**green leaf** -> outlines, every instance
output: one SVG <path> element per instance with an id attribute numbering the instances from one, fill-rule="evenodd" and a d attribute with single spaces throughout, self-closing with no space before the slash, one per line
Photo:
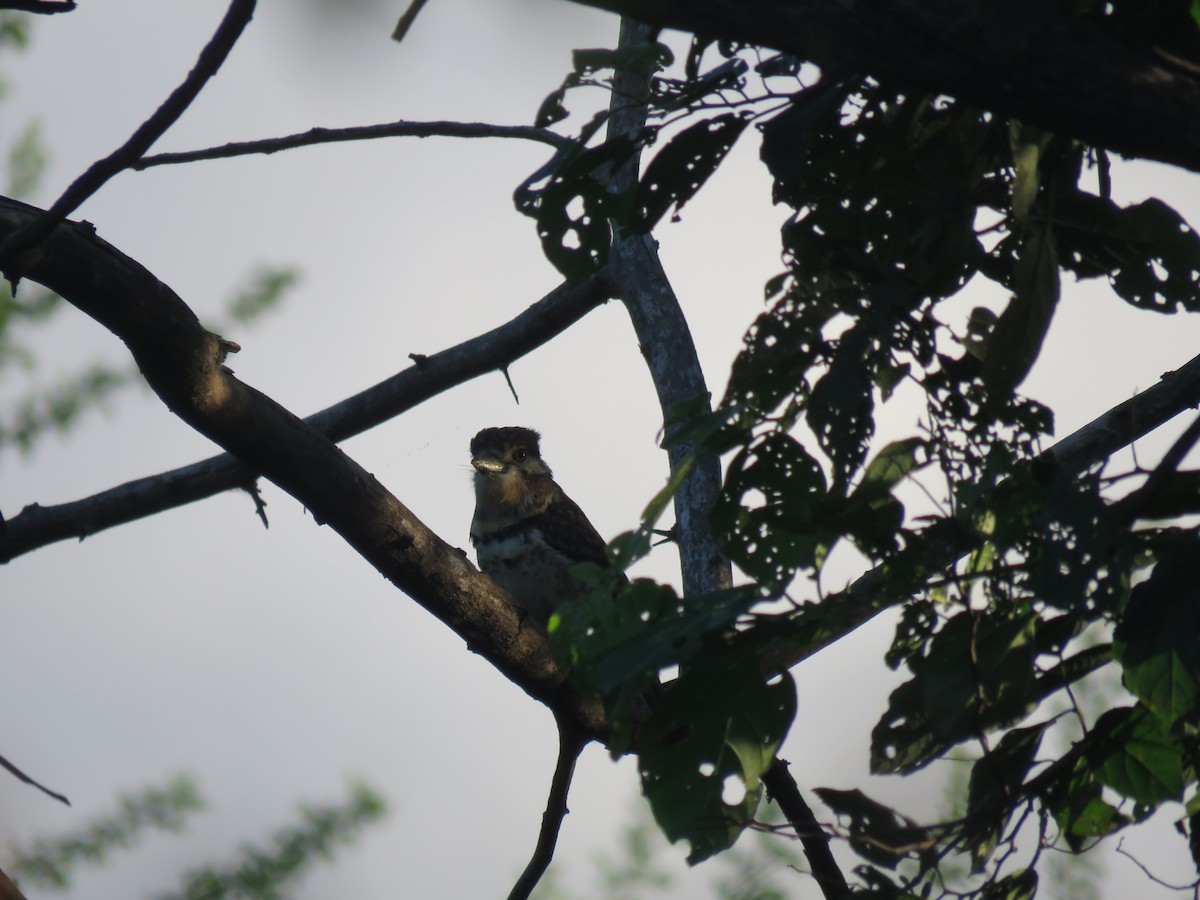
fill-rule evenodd
<path id="1" fill-rule="evenodd" d="M 889 699 L 889 708 L 872 733 L 871 768 L 876 773 L 910 772 L 927 764 L 951 746 L 996 726 L 1008 724 L 1026 715 L 1037 703 L 1034 669 L 1036 615 L 1008 618 L 964 611 L 949 620 L 932 640 L 926 655 L 908 659 L 915 678 L 897 688 Z"/>
<path id="2" fill-rule="evenodd" d="M 716 170 L 748 123 L 747 119 L 739 113 L 727 113 L 692 124 L 672 138 L 655 156 L 647 166 L 635 193 L 635 229 L 644 232 L 650 231 L 673 204 L 675 209 L 673 219 L 677 221 L 679 212 Z"/>
<path id="3" fill-rule="evenodd" d="M 1032 869 L 1023 869 L 986 884 L 980 890 L 980 900 L 1031 900 L 1036 893 L 1038 885 L 1038 877 L 1036 871 Z"/>
<path id="4" fill-rule="evenodd" d="M 904 478 L 928 464 L 926 440 L 919 438 L 910 438 L 892 442 L 883 447 L 867 465 L 857 490 L 886 493 L 891 491 Z"/>
<path id="5" fill-rule="evenodd" d="M 1014 274 L 1014 295 L 996 323 L 988 340 L 981 375 L 990 395 L 999 399 L 1007 398 L 1026 377 L 1039 356 L 1058 302 L 1060 281 L 1057 252 L 1052 230 L 1044 224 L 1031 228 L 1022 246 Z"/>
<path id="6" fill-rule="evenodd" d="M 872 799 L 859 790 L 838 790 L 818 787 L 814 793 L 840 817 L 847 820 L 851 846 L 862 858 L 893 869 L 903 859 L 932 844 L 930 833 L 889 807 Z"/>
<path id="7" fill-rule="evenodd" d="M 1088 753 L 1088 760 L 1092 765 L 1100 782 L 1136 802 L 1140 808 L 1136 815 L 1140 819 L 1161 802 L 1181 799 L 1184 785 L 1180 740 L 1171 736 L 1164 723 L 1143 705 L 1109 710 L 1098 720 L 1093 728 L 1094 742 Z"/>
<path id="8" fill-rule="evenodd" d="M 1200 549 L 1194 540 L 1179 543 L 1172 553 L 1159 560 L 1148 579 L 1135 587 L 1114 634 L 1114 656 L 1124 669 L 1123 682 L 1126 688 L 1143 702 L 1168 727 L 1179 721 L 1193 721 L 1200 710 Z"/>
<path id="9" fill-rule="evenodd" d="M 796 701 L 793 681 L 786 674 L 766 683 L 755 659 L 746 657 L 726 665 L 699 666 L 685 670 L 639 733 L 639 765 L 644 791 L 659 824 L 669 841 L 685 839 L 690 843 L 689 864 L 695 864 L 731 846 L 751 821 L 762 795 L 761 776 L 770 765 L 794 718 Z"/>
<path id="10" fill-rule="evenodd" d="M 1047 725 L 1044 723 L 1026 728 L 1015 729 L 1005 734 L 996 747 L 972 765 L 968 787 L 967 818 L 973 838 L 969 841 L 974 872 L 980 872 L 1006 827 L 1013 807 L 1019 800 L 1018 791 L 1025 781 Z"/>

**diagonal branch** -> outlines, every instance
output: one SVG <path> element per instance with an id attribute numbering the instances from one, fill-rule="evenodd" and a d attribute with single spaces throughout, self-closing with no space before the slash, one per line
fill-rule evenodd
<path id="1" fill-rule="evenodd" d="M 418 122 L 402 120 L 390 123 L 337 128 L 315 127 L 305 132 L 274 138 L 229 143 L 215 147 L 189 151 L 169 152 L 143 157 L 129 167 L 138 171 L 158 166 L 258 154 L 268 154 L 305 146 L 393 137 L 414 137 L 497 138 L 522 139 L 543 143 L 560 149 L 574 141 L 548 129 L 532 126 L 442 121 Z"/>
<path id="2" fill-rule="evenodd" d="M 1159 383 L 1116 406 L 1043 452 L 1034 462 L 1054 464 L 1069 472 L 1080 472 L 1105 460 L 1113 454 L 1156 429 L 1185 410 L 1200 406 L 1200 358 L 1199 354 L 1178 369 L 1164 374 Z M 888 565 L 884 563 L 865 573 L 844 589 L 826 596 L 821 603 L 827 628 L 816 638 L 802 643 L 776 647 L 761 661 L 765 671 L 778 672 L 788 669 L 843 638 L 895 603 L 884 590 L 888 580 Z M 921 554 L 927 561 L 930 570 L 949 566 L 962 555 L 960 542 L 936 533 L 915 539 L 911 552 Z M 1176 453 L 1195 442 L 1200 424 L 1194 423 L 1176 443 Z M 1166 462 L 1171 468 L 1174 455 L 1169 453 Z"/>
<path id="3" fill-rule="evenodd" d="M 503 368 L 558 335 L 612 295 L 603 274 L 579 284 L 564 283 L 506 324 L 430 356 L 414 355 L 414 365 L 380 383 L 307 418 L 306 422 L 336 443 L 370 429 L 448 389 L 483 374 Z M 174 470 L 131 481 L 84 499 L 51 506 L 31 505 L 9 520 L 0 535 L 0 564 L 59 540 L 87 537 L 100 531 L 211 496 L 229 489 L 250 486 L 260 473 L 227 453 Z M 0 219 L 5 221 L 26 207 L 13 201 L 0 202 Z"/>
<path id="4" fill-rule="evenodd" d="M 391 582 L 460 635 L 472 651 L 486 658 L 507 678 L 575 724 L 587 737 L 602 736 L 605 726 L 604 712 L 597 698 L 580 696 L 555 665 L 542 630 L 527 620 L 503 591 L 468 562 L 463 552 L 441 540 L 380 483 L 313 426 L 238 379 L 221 362 L 234 345 L 205 330 L 184 302 L 144 268 L 106 243 L 85 226 L 65 221 L 54 230 L 30 259 L 26 276 L 50 288 L 121 338 L 159 398 L 183 420 L 292 495 L 310 511 L 317 523 L 330 527 Z M 38 211 L 20 204 L 0 204 L 0 234 L 10 233 L 29 221 Z"/>
<path id="5" fill-rule="evenodd" d="M 139 159 L 160 136 L 182 115 L 211 77 L 217 72 L 253 15 L 257 0 L 232 0 L 225 16 L 186 78 L 124 144 L 108 156 L 92 164 L 45 213 L 0 242 L 0 268 L 13 284 L 14 290 L 27 262 L 20 258 L 47 237 L 53 229 L 115 175 Z"/>
<path id="6" fill-rule="evenodd" d="M 701 400 L 707 404 L 709 394 L 689 326 L 658 255 L 652 236 L 624 232 L 616 225 L 609 269 L 628 311 L 659 400 L 665 423 L 665 441 L 672 473 L 685 463 L 693 466 L 674 497 L 676 523 L 674 536 L 680 551 L 684 595 L 693 597 L 732 586 L 731 567 L 719 552 L 708 525 L 708 516 L 721 489 L 720 460 L 713 454 L 675 437 L 672 424 L 681 406 Z M 639 69 L 618 69 L 614 77 L 608 138 L 637 138 L 645 125 L 652 70 L 645 65 Z M 639 156 L 635 156 L 614 172 L 609 190 L 618 194 L 631 188 L 638 179 Z M 629 19 L 622 19 L 619 46 L 626 47 L 652 42 L 652 30 Z"/>

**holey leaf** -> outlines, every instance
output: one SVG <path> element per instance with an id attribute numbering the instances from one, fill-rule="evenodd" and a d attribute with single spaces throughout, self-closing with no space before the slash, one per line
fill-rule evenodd
<path id="1" fill-rule="evenodd" d="M 1124 686 L 1169 727 L 1180 720 L 1193 720 L 1200 711 L 1200 550 L 1195 541 L 1186 541 L 1157 563 L 1150 577 L 1134 589 L 1114 634 L 1114 658 L 1122 665 Z"/>
<path id="2" fill-rule="evenodd" d="M 668 690 L 663 701 L 643 727 L 639 737 L 639 764 L 644 792 L 662 831 L 672 843 L 684 838 L 690 843 L 689 864 L 694 864 L 730 847 L 751 821 L 762 796 L 761 776 L 769 766 L 796 713 L 795 685 L 787 674 L 765 683 L 757 662 L 750 657 L 727 665 L 690 667 Z"/>
<path id="3" fill-rule="evenodd" d="M 747 124 L 747 119 L 737 113 L 727 113 L 694 124 L 680 132 L 663 147 L 648 165 L 636 191 L 634 228 L 643 232 L 651 230 L 673 204 L 676 218 L 684 205 L 695 195 L 724 159 Z"/>

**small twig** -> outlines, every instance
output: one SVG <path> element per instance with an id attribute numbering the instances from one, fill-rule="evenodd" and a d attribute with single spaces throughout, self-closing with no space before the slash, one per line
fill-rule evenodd
<path id="1" fill-rule="evenodd" d="M 41 14 L 54 14 L 72 11 L 76 8 L 76 0 L 0 0 L 0 9 L 6 9 Z"/>
<path id="2" fill-rule="evenodd" d="M 2 767 L 21 781 L 34 787 L 51 797 L 59 801 L 68 806 L 72 805 L 66 796 L 51 790 L 30 777 L 2 756 L 0 756 L 0 767 Z"/>
<path id="3" fill-rule="evenodd" d="M 524 871 L 508 895 L 508 900 L 524 900 L 529 897 L 551 863 L 563 820 L 568 812 L 567 799 L 577 760 L 589 739 L 565 718 L 556 716 L 559 735 L 559 754 L 535 850 Z"/>
<path id="4" fill-rule="evenodd" d="M 500 369 L 505 379 L 505 381 L 514 399 L 514 401 L 518 406 L 520 403 L 519 398 L 510 374 L 509 367 L 506 365 Z"/>
<path id="5" fill-rule="evenodd" d="M 246 484 L 242 485 L 242 489 L 249 495 L 254 503 L 257 516 L 259 517 L 263 524 L 265 529 L 269 529 L 269 523 L 266 511 L 266 502 L 262 495 L 258 482 L 255 478 Z"/>
<path id="6" fill-rule="evenodd" d="M 419 13 L 426 4 L 427 0 L 412 0 L 398 22 L 392 34 L 392 40 L 399 42 L 403 40 L 407 33 L 410 29 Z"/>
<path id="7" fill-rule="evenodd" d="M 223 63 L 253 14 L 257 0 L 232 0 L 228 11 L 211 39 L 201 52 L 195 65 L 184 80 L 148 120 L 144 122 L 124 144 L 108 156 L 92 164 L 45 213 L 6 239 L 0 246 L 0 268 L 12 283 L 14 291 L 21 274 L 21 256 L 36 246 L 76 209 L 115 175 L 138 160 L 161 135 L 179 118 Z"/>
<path id="8" fill-rule="evenodd" d="M 763 777 L 763 782 L 772 798 L 784 813 L 800 840 L 814 877 L 826 900 L 845 897 L 849 894 L 848 884 L 830 849 L 830 841 L 802 796 L 788 769 L 788 762 L 776 758 Z"/>
<path id="9" fill-rule="evenodd" d="M 1188 891 L 1197 891 L 1200 887 L 1200 879 L 1184 884 L 1173 884 L 1153 874 L 1149 868 L 1123 847 L 1123 838 L 1118 841 L 1115 851 L 1131 860 L 1150 880 L 1170 890 L 1179 892 Z"/>
<path id="10" fill-rule="evenodd" d="M 571 139 L 547 129 L 532 126 L 442 121 L 419 122 L 401 121 L 373 125 L 336 128 L 315 127 L 305 132 L 274 138 L 228 143 L 220 146 L 196 150 L 163 153 L 145 157 L 129 166 L 138 172 L 156 166 L 260 154 L 268 154 L 305 146 L 393 137 L 414 137 L 501 138 L 529 140 L 560 148 L 573 143 Z"/>

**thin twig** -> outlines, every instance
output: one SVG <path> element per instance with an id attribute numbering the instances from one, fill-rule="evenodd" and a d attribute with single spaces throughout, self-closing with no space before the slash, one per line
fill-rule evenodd
<path id="1" fill-rule="evenodd" d="M 253 15 L 257 0 L 232 0 L 227 13 L 184 81 L 179 85 L 149 119 L 144 122 L 124 144 L 108 156 L 94 163 L 76 180 L 44 214 L 7 238 L 0 246 L 0 269 L 15 287 L 21 275 L 22 256 L 44 240 L 54 228 L 115 175 L 138 160 L 149 148 L 185 111 L 211 77 L 217 72 Z"/>
<path id="2" fill-rule="evenodd" d="M 791 775 L 786 761 L 776 758 L 763 777 L 763 782 L 771 798 L 778 804 L 799 838 L 803 847 L 814 877 L 826 900 L 836 900 L 848 895 L 849 888 L 844 876 L 831 851 L 829 839 L 804 799 Z"/>
<path id="3" fill-rule="evenodd" d="M 552 861 L 562 822 L 569 811 L 567 807 L 568 793 L 578 758 L 589 739 L 565 718 L 556 716 L 559 735 L 559 752 L 556 766 L 534 853 L 522 874 L 508 895 L 508 900 L 526 900 L 535 888 Z"/>
<path id="4" fill-rule="evenodd" d="M 1119 519 L 1126 521 L 1136 518 L 1148 502 L 1165 487 L 1167 482 L 1177 471 L 1184 459 L 1200 439 L 1200 416 L 1198 416 L 1176 440 L 1164 455 L 1158 464 L 1140 487 L 1116 503 L 1113 510 Z"/>
<path id="5" fill-rule="evenodd" d="M 68 806 L 71 805 L 67 797 L 46 787 L 27 775 L 22 771 L 2 756 L 0 756 L 0 767 L 2 767 L 19 780 L 36 788 L 44 793 Z"/>
<path id="6" fill-rule="evenodd" d="M 259 154 L 268 154 L 300 147 L 341 142 L 369 140 L 392 137 L 412 137 L 499 138 L 531 140 L 559 148 L 571 143 L 571 139 L 547 129 L 532 126 L 442 121 L 419 122 L 401 121 L 365 126 L 350 126 L 339 128 L 315 127 L 305 132 L 274 138 L 229 143 L 215 147 L 189 151 L 170 152 L 144 157 L 129 167 L 138 171 L 157 166 Z"/>

